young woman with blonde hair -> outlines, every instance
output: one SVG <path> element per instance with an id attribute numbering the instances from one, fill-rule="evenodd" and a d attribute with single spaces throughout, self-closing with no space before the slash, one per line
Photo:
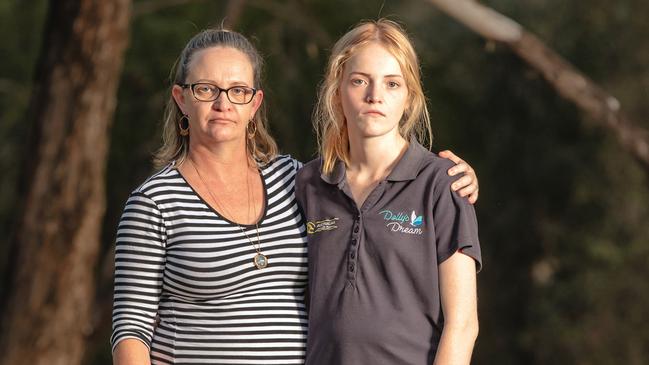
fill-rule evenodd
<path id="1" fill-rule="evenodd" d="M 467 200 L 452 192 L 452 179 L 445 173 L 453 164 L 429 151 L 419 143 L 431 141 L 430 121 L 422 88 L 417 56 L 406 34 L 398 24 L 385 19 L 361 23 L 342 37 L 334 46 L 320 91 L 314 122 L 317 130 L 321 157 L 305 165 L 297 175 L 297 197 L 307 221 L 309 269 L 309 331 L 306 364 L 469 364 L 478 331 L 476 288 L 476 272 L 482 263 L 473 206 Z"/>

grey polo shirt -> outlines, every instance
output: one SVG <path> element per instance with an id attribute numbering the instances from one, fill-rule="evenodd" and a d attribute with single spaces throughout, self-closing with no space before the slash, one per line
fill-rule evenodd
<path id="1" fill-rule="evenodd" d="M 472 205 L 451 190 L 450 185 L 456 178 L 446 175 L 453 163 L 430 152 L 413 140 L 388 177 L 369 194 L 361 207 L 356 206 L 346 181 L 344 163 L 338 163 L 330 175 L 321 174 L 319 158 L 307 164 L 297 173 L 296 194 L 307 221 L 309 269 L 309 323 L 306 365 L 359 364 L 432 364 L 440 338 L 444 322 L 440 299 L 438 265 L 458 250 L 474 258 L 479 269 L 482 264 L 475 213 Z"/>

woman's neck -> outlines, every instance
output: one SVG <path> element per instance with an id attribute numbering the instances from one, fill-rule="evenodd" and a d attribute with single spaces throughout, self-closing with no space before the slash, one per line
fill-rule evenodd
<path id="1" fill-rule="evenodd" d="M 248 155 L 245 144 L 223 143 L 219 143 L 212 146 L 197 145 L 193 146 L 191 144 L 188 153 L 188 158 L 197 168 L 213 178 L 217 178 L 221 180 L 226 180 L 228 176 L 237 176 L 244 173 L 247 169 L 253 166 L 253 162 Z"/>
<path id="2" fill-rule="evenodd" d="M 350 138 L 350 158 L 348 171 L 354 175 L 370 180 L 381 180 L 386 177 L 403 154 L 407 148 L 408 143 L 400 134 L 390 134 L 385 136 L 370 138 Z"/>
<path id="3" fill-rule="evenodd" d="M 365 200 L 373 189 L 390 174 L 399 159 L 407 149 L 408 143 L 397 133 L 394 134 L 371 138 L 357 138 L 349 137 L 350 143 L 350 162 L 347 170 L 346 177 L 347 182 L 350 186 L 352 197 L 358 207 L 362 207 Z"/>
<path id="4" fill-rule="evenodd" d="M 228 148 L 226 144 L 218 143 L 213 146 L 191 145 L 185 162 L 178 166 L 178 170 L 200 197 L 220 215 L 238 224 L 256 224 L 262 217 L 264 210 L 264 188 L 262 179 L 253 160 L 248 157 L 244 141 L 241 146 Z"/>

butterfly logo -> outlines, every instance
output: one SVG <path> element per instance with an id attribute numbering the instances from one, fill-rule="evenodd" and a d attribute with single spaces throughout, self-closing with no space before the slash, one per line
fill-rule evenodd
<path id="1" fill-rule="evenodd" d="M 423 216 L 417 216 L 414 210 L 413 210 L 411 214 L 410 225 L 416 227 L 422 225 L 423 221 Z"/>

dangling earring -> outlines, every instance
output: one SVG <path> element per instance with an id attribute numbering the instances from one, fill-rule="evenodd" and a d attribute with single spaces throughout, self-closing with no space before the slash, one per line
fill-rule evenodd
<path id="1" fill-rule="evenodd" d="M 255 159 L 256 153 L 257 155 L 256 144 L 256 138 L 257 127 L 256 123 L 252 120 L 250 120 L 246 127 L 247 141 L 247 145 L 252 158 Z M 250 127 L 252 124 L 252 128 Z"/>
<path id="2" fill-rule="evenodd" d="M 246 130 L 248 139 L 254 139 L 257 131 L 257 126 L 255 121 L 254 120 L 250 120 L 246 127 Z"/>
<path id="3" fill-rule="evenodd" d="M 179 129 L 179 134 L 182 136 L 188 136 L 189 134 L 189 119 L 187 115 L 183 114 L 178 123 Z"/>

